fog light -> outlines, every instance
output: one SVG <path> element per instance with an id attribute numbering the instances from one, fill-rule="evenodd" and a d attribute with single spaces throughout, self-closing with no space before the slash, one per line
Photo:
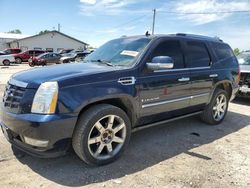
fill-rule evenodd
<path id="1" fill-rule="evenodd" d="M 24 139 L 25 143 L 26 143 L 33 146 L 42 147 L 47 147 L 49 142 L 50 141 L 43 140 L 39 140 L 27 137 L 24 136 Z"/>

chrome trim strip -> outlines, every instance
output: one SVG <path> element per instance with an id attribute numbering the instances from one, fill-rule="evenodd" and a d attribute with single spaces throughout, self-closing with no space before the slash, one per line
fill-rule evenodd
<path id="1" fill-rule="evenodd" d="M 119 78 L 117 82 L 123 85 L 134 85 L 136 81 L 136 78 L 133 76 L 129 77 L 125 77 Z M 130 82 L 132 83 L 125 83 L 127 82 L 131 81 Z"/>
<path id="2" fill-rule="evenodd" d="M 218 76 L 218 74 L 212 74 L 208 76 L 211 78 L 219 77 Z"/>
<path id="3" fill-rule="evenodd" d="M 172 72 L 179 71 L 183 71 L 187 70 L 185 71 L 192 70 L 198 70 L 209 69 L 212 67 L 208 66 L 206 67 L 201 67 L 187 68 L 175 69 L 161 70 L 156 70 L 153 72 L 169 72 L 174 71 Z"/>
<path id="4" fill-rule="evenodd" d="M 181 98 L 177 99 L 170 100 L 164 101 L 153 103 L 146 104 L 142 105 L 142 108 L 146 108 L 155 106 L 167 104 L 181 101 L 188 100 L 195 98 L 206 96 L 210 95 L 208 94 L 210 93 L 205 93 L 203 94 L 202 94 L 191 96 Z"/>
<path id="5" fill-rule="evenodd" d="M 9 84 L 20 87 L 25 88 L 27 87 L 28 83 L 16 80 L 12 78 L 8 81 Z"/>
<path id="6" fill-rule="evenodd" d="M 189 100 L 191 98 L 189 97 L 186 97 L 182 98 L 176 99 L 165 101 L 153 103 L 142 105 L 142 108 L 148 108 L 149 107 L 161 105 L 170 103 L 177 102 L 185 100 Z"/>
<path id="7" fill-rule="evenodd" d="M 207 96 L 211 93 L 205 93 L 203 94 L 202 94 L 191 96 L 191 99 L 205 96 Z"/>

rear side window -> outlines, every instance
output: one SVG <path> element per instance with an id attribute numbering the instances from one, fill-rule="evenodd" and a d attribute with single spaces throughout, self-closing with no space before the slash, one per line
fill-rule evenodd
<path id="1" fill-rule="evenodd" d="M 210 66 L 211 59 L 206 46 L 204 43 L 200 42 L 192 41 L 188 41 L 187 44 L 187 51 L 186 55 L 187 59 L 187 66 L 188 68 L 201 67 L 205 67 Z"/>
<path id="2" fill-rule="evenodd" d="M 215 51 L 216 55 L 219 60 L 223 60 L 230 57 L 234 56 L 234 55 L 230 47 L 229 46 L 229 45 L 221 43 L 213 43 L 212 45 Z"/>
<path id="3" fill-rule="evenodd" d="M 31 50 L 27 53 L 29 53 L 29 55 L 34 55 L 35 52 Z"/>
<path id="4" fill-rule="evenodd" d="M 165 41 L 160 43 L 154 50 L 151 56 L 151 61 L 152 63 L 152 59 L 157 56 L 168 56 L 172 58 L 174 62 L 174 69 L 183 68 L 184 68 L 184 57 L 181 49 L 181 45 L 179 41 L 177 40 L 172 40 L 168 41 Z"/>

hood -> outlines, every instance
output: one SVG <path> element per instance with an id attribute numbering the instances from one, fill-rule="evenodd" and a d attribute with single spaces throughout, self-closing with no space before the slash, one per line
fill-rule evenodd
<path id="1" fill-rule="evenodd" d="M 250 65 L 240 65 L 240 72 L 245 73 L 250 73 Z"/>
<path id="2" fill-rule="evenodd" d="M 104 65 L 100 65 L 93 63 L 72 63 L 70 64 L 54 65 L 46 67 L 40 68 L 33 68 L 35 69 L 20 72 L 13 75 L 12 79 L 16 80 L 15 81 L 27 83 L 27 88 L 35 88 L 39 87 L 41 83 L 48 81 L 58 81 L 64 80 L 68 78 L 72 78 L 81 76 L 97 74 L 97 73 L 106 72 L 114 70 L 114 67 L 109 67 Z"/>

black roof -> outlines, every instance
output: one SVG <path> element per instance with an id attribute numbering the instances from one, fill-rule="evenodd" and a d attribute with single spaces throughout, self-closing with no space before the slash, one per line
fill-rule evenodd
<path id="1" fill-rule="evenodd" d="M 217 42 L 224 42 L 218 37 L 212 37 L 200 35 L 190 34 L 180 33 L 176 33 L 178 34 L 160 34 L 150 35 L 146 36 L 146 35 L 128 36 L 127 38 L 148 38 L 153 39 L 153 38 L 170 37 L 177 37 L 190 39 L 194 39 L 210 41 Z"/>

